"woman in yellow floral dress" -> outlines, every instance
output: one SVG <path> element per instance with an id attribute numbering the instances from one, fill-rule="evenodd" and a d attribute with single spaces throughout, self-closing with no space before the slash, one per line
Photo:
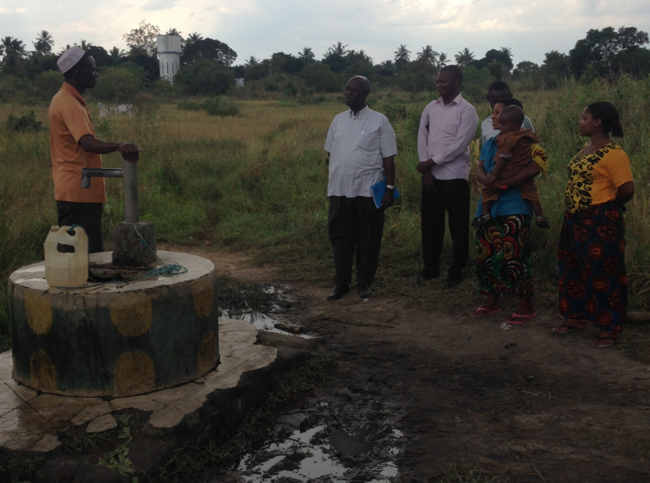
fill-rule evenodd
<path id="1" fill-rule="evenodd" d="M 558 251 L 559 275 L 559 308 L 565 321 L 553 330 L 557 334 L 565 334 L 586 328 L 588 322 L 595 322 L 600 330 L 599 337 L 591 344 L 597 348 L 611 347 L 616 342 L 627 316 L 627 280 L 624 259 L 625 238 L 624 204 L 633 197 L 634 185 L 629 158 L 620 145 L 612 141 L 610 133 L 618 137 L 624 136 L 616 106 L 608 102 L 595 102 L 585 108 L 579 126 L 579 135 L 591 138 L 589 143 L 572 159 L 568 166 L 568 181 L 565 198 L 565 213 Z"/>

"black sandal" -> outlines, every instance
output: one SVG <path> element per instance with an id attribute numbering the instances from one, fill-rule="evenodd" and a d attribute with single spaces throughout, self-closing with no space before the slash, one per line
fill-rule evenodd
<path id="1" fill-rule="evenodd" d="M 550 228 L 550 224 L 548 220 L 548 219 L 543 216 L 539 215 L 540 216 L 536 216 L 536 223 L 537 227 L 546 229 Z"/>

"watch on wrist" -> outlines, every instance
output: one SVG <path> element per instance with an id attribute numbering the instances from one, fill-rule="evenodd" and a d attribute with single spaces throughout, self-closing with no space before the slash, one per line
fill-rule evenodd
<path id="1" fill-rule="evenodd" d="M 394 190 L 395 188 L 395 186 L 393 185 L 388 185 L 387 183 L 386 187 L 387 189 Z"/>

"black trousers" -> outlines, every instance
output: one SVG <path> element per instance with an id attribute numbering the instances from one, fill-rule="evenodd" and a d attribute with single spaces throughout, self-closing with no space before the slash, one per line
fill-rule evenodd
<path id="1" fill-rule="evenodd" d="M 438 271 L 440 267 L 440 256 L 442 251 L 445 228 L 445 216 L 448 215 L 448 225 L 453 244 L 452 262 L 448 270 L 449 278 L 460 277 L 469 257 L 470 195 L 469 182 L 463 179 L 441 180 L 435 179 L 435 190 L 428 190 L 422 187 L 421 208 L 421 224 L 424 267 L 425 271 Z"/>
<path id="2" fill-rule="evenodd" d="M 359 197 L 351 198 L 332 196 L 329 200 L 328 230 L 330 239 L 332 245 L 335 268 L 335 284 L 339 285 L 351 282 L 353 258 L 356 250 L 357 281 L 359 286 L 371 285 L 374 279 L 378 264 L 384 223 L 384 208 L 377 209 L 371 197 Z"/>
<path id="3" fill-rule="evenodd" d="M 59 226 L 71 226 L 75 224 L 79 225 L 85 229 L 89 244 L 88 248 L 90 253 L 100 252 L 104 251 L 103 247 L 102 230 L 101 224 L 103 211 L 103 203 L 81 203 L 61 201 L 56 201 L 58 216 L 58 222 Z"/>

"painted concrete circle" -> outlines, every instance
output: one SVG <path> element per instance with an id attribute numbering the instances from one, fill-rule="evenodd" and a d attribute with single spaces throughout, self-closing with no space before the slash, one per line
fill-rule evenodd
<path id="1" fill-rule="evenodd" d="M 202 376 L 217 366 L 219 359 L 216 276 L 213 263 L 205 258 L 183 253 L 160 251 L 159 256 L 168 264 L 176 263 L 188 269 L 186 274 L 165 275 L 144 279 L 96 284 L 70 289 L 50 288 L 45 279 L 45 263 L 41 262 L 18 270 L 9 277 L 14 378 L 27 386 L 44 392 L 74 396 L 130 396 L 180 384 Z M 90 265 L 110 265 L 112 260 L 110 251 L 89 255 Z"/>

